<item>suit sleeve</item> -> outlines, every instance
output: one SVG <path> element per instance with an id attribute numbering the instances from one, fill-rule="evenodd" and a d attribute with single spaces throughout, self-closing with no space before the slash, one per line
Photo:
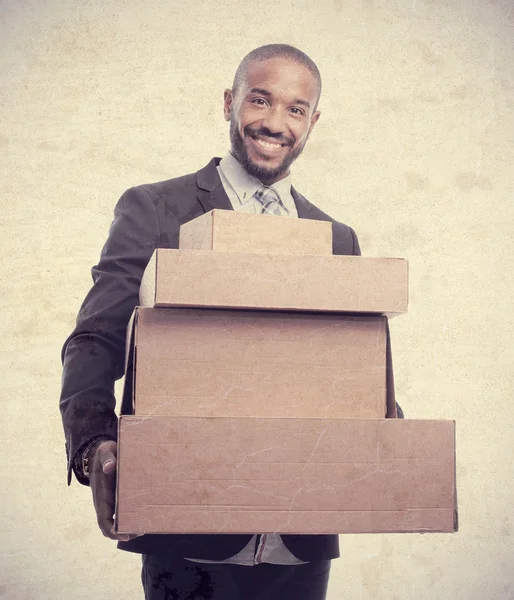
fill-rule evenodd
<path id="1" fill-rule="evenodd" d="M 358 238 L 354 230 L 350 227 L 350 231 L 352 236 L 353 244 L 353 250 L 352 254 L 357 256 L 361 256 L 361 251 L 359 243 Z"/>
<path id="2" fill-rule="evenodd" d="M 143 188 L 131 188 L 121 197 L 114 210 L 114 219 L 109 230 L 108 238 L 102 250 L 98 264 L 92 268 L 93 285 L 80 308 L 75 328 L 64 344 L 61 357 L 63 366 L 60 407 L 65 435 L 68 464 L 68 485 L 70 482 L 74 459 L 78 450 L 98 435 L 117 440 L 117 418 L 115 410 L 114 382 L 123 377 L 127 326 L 134 309 L 139 303 L 139 288 L 143 273 L 158 243 L 159 237 L 159 225 L 154 203 Z"/>

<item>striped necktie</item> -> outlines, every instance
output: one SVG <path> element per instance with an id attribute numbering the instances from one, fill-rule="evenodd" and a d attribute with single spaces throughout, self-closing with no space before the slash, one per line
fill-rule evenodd
<path id="1" fill-rule="evenodd" d="M 271 214 L 279 216 L 289 214 L 288 210 L 281 201 L 277 193 L 273 188 L 266 186 L 262 186 L 255 192 L 254 197 L 257 200 L 262 204 L 261 214 Z"/>

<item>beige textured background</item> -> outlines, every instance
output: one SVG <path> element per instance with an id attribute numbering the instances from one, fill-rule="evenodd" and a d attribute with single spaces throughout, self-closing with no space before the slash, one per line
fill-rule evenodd
<path id="1" fill-rule="evenodd" d="M 320 207 L 358 231 L 364 255 L 407 257 L 411 266 L 411 312 L 391 322 L 398 398 L 410 418 L 456 418 L 458 427 L 458 481 L 461 531 L 453 535 L 342 536 L 342 557 L 334 564 L 328 600 L 514 600 L 514 518 L 513 315 L 514 9 L 510 0 L 318 0 L 283 0 L 258 2 L 149 0 L 143 3 L 113 0 L 0 0 L 0 163 L 2 171 L 2 309 L 2 397 L 0 553 L 0 597 L 11 600 L 63 600 L 140 598 L 139 557 L 120 552 L 97 531 L 89 490 L 76 484 L 66 487 L 64 444 L 58 407 L 61 344 L 71 330 L 112 217 L 113 204 L 127 187 L 192 172 L 227 149 L 228 129 L 222 118 L 222 95 L 241 57 L 255 46 L 279 40 L 299 46 L 318 62 L 324 81 L 322 117 L 293 174 L 297 188 Z"/>

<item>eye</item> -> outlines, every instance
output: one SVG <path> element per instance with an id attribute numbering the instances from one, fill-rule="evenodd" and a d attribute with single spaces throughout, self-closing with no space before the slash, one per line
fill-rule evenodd
<path id="1" fill-rule="evenodd" d="M 266 100 L 262 98 L 254 98 L 251 102 L 260 106 L 265 106 L 268 104 Z"/>
<path id="2" fill-rule="evenodd" d="M 305 114 L 305 113 L 301 108 L 295 107 L 293 107 L 289 110 L 294 114 L 300 116 Z"/>

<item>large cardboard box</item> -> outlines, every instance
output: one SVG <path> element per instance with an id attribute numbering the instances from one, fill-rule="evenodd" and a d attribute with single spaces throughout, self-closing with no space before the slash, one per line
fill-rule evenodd
<path id="1" fill-rule="evenodd" d="M 404 259 L 345 256 L 286 255 L 226 252 L 214 252 L 210 250 L 159 249 L 155 251 L 145 271 L 140 288 L 140 305 L 154 307 L 210 307 L 225 308 L 386 314 L 392 316 L 406 312 L 408 304 L 408 265 Z"/>
<path id="2" fill-rule="evenodd" d="M 129 341 L 130 370 L 126 382 L 124 413 L 140 415 L 263 417 L 383 418 L 387 414 L 395 416 L 395 405 L 387 359 L 388 341 L 387 317 L 381 316 L 350 317 L 346 315 L 201 309 L 167 309 L 137 308 L 134 314 Z"/>
<path id="3" fill-rule="evenodd" d="M 455 481 L 455 434 L 453 421 L 308 419 L 161 417 L 122 417 L 120 421 L 116 515 L 116 530 L 121 533 L 232 533 L 331 534 L 386 532 L 451 532 L 457 529 Z"/>
<path id="4" fill-rule="evenodd" d="M 212 250 L 220 252 L 250 252 L 254 253 L 332 255 L 332 226 L 330 222 L 307 219 L 287 218 L 277 218 L 272 215 L 249 214 L 236 211 L 215 209 L 180 226 L 179 249 Z"/>

